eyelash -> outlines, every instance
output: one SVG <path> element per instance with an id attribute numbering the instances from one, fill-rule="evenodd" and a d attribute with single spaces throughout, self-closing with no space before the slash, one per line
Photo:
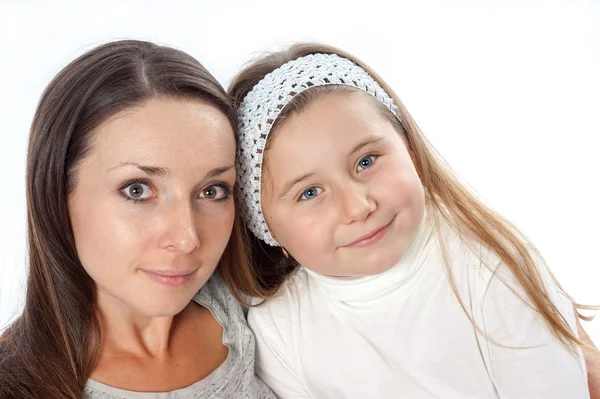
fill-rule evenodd
<path id="1" fill-rule="evenodd" d="M 372 158 L 371 164 L 364 169 L 366 169 L 372 167 L 373 165 L 379 157 L 379 155 L 375 154 L 369 154 L 360 158 L 357 164 L 356 168 L 357 170 L 360 166 L 360 162 L 365 159 L 368 158 Z"/>
<path id="2" fill-rule="evenodd" d="M 152 184 L 148 180 L 144 179 L 134 179 L 126 181 L 122 184 L 118 190 L 121 195 L 125 201 L 132 201 L 134 204 L 143 203 L 153 198 L 140 199 L 132 198 L 125 194 L 123 191 L 134 184 L 138 184 L 148 186 L 152 191 Z M 226 201 L 230 199 L 232 192 L 232 188 L 228 184 L 224 183 L 215 183 L 207 186 L 200 191 L 202 192 L 207 189 L 212 187 L 216 187 L 221 188 L 224 192 L 223 198 L 209 200 L 215 203 L 221 203 Z"/>
<path id="3" fill-rule="evenodd" d="M 133 179 L 125 182 L 119 187 L 119 192 L 126 201 L 131 201 L 135 204 L 145 202 L 152 198 L 140 199 L 132 198 L 125 194 L 124 190 L 135 184 L 145 185 L 152 189 L 152 185 L 148 180 L 144 179 Z"/>
<path id="4" fill-rule="evenodd" d="M 309 201 L 315 198 L 316 198 L 316 196 L 320 195 L 320 192 L 313 197 L 314 198 L 303 198 L 304 195 L 308 190 L 313 189 L 317 190 L 318 191 L 320 190 L 322 193 L 323 189 L 316 186 L 311 186 L 301 192 L 298 198 L 299 203 L 300 202 L 305 201 Z"/>
<path id="5" fill-rule="evenodd" d="M 224 195 L 223 198 L 215 199 L 208 199 L 211 201 L 215 203 L 221 203 L 226 201 L 230 199 L 232 193 L 232 189 L 228 184 L 224 183 L 214 183 L 216 184 L 211 184 L 202 189 L 201 192 L 202 192 L 207 189 L 212 187 L 216 187 L 220 188 L 224 191 Z"/>

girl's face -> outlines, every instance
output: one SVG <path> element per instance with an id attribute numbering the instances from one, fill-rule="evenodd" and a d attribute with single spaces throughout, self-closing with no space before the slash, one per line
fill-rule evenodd
<path id="1" fill-rule="evenodd" d="M 110 308 L 145 316 L 171 316 L 181 311 L 212 274 L 228 242 L 234 219 L 234 205 L 230 194 L 235 180 L 235 144 L 234 135 L 227 117 L 216 108 L 201 100 L 153 100 L 109 118 L 96 130 L 90 152 L 78 168 L 76 186 L 69 200 L 69 209 L 78 255 L 83 266 L 96 284 L 98 305 L 105 311 Z"/>
<path id="2" fill-rule="evenodd" d="M 405 144 L 390 122 L 382 117 L 368 94 L 358 91 L 354 93 L 332 93 L 315 100 L 299 113 L 291 114 L 278 130 L 265 155 L 262 195 L 262 208 L 268 224 L 277 241 L 300 263 L 311 270 L 324 275 L 355 277 L 379 274 L 396 264 L 412 241 L 423 218 L 425 203 L 424 190 Z"/>

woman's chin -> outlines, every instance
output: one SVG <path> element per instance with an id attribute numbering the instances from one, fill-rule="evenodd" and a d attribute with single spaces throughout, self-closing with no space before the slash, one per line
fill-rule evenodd
<path id="1" fill-rule="evenodd" d="M 152 300 L 145 303 L 139 303 L 136 307 L 139 314 L 146 317 L 172 317 L 178 314 L 186 308 L 191 302 L 192 298 L 187 298 L 187 300 L 182 298 L 183 299 L 161 300 Z"/>

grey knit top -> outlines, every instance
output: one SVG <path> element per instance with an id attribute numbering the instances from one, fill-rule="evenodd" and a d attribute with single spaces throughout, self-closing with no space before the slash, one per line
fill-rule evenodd
<path id="1" fill-rule="evenodd" d="M 223 342 L 229 349 L 228 357 L 222 364 L 207 377 L 187 387 L 169 392 L 136 392 L 115 388 L 90 379 L 87 383 L 83 393 L 83 399 L 190 399 L 195 398 L 218 399 L 274 399 L 275 397 L 263 382 L 254 373 L 255 343 L 254 337 L 246 322 L 245 315 L 242 307 L 231 294 L 221 277 L 215 274 L 194 297 L 194 301 L 210 310 L 216 319 L 224 327 Z"/>

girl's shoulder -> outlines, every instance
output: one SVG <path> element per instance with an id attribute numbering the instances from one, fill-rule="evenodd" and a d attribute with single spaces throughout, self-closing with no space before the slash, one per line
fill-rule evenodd
<path id="1" fill-rule="evenodd" d="M 441 246 L 444 250 L 440 252 L 439 261 L 447 264 L 448 272 L 456 284 L 456 288 L 461 298 L 473 303 L 483 304 L 492 301 L 516 300 L 528 306 L 533 305 L 517 274 L 530 276 L 539 283 L 539 288 L 546 291 L 551 301 L 562 305 L 568 297 L 564 292 L 554 277 L 549 267 L 536 247 L 524 239 L 525 249 L 533 262 L 530 268 L 524 266 L 525 262 L 522 257 L 518 265 L 508 266 L 496 250 L 485 245 L 456 231 L 446 224 L 442 224 L 440 230 Z"/>
<path id="2" fill-rule="evenodd" d="M 314 289 L 306 271 L 302 267 L 298 267 L 285 281 L 277 295 L 264 301 L 258 299 L 252 300 L 253 307 L 248 310 L 248 319 L 251 325 L 257 324 L 261 327 L 274 324 L 289 325 L 292 319 L 297 319 L 311 309 L 310 305 L 312 293 Z"/>
<path id="3" fill-rule="evenodd" d="M 272 297 L 265 301 L 255 298 L 251 300 L 252 305 L 260 305 L 255 308 L 259 309 L 267 307 L 277 307 L 286 306 L 291 301 L 301 299 L 306 294 L 306 290 L 311 285 L 306 270 L 299 265 L 285 280 L 276 294 Z"/>

